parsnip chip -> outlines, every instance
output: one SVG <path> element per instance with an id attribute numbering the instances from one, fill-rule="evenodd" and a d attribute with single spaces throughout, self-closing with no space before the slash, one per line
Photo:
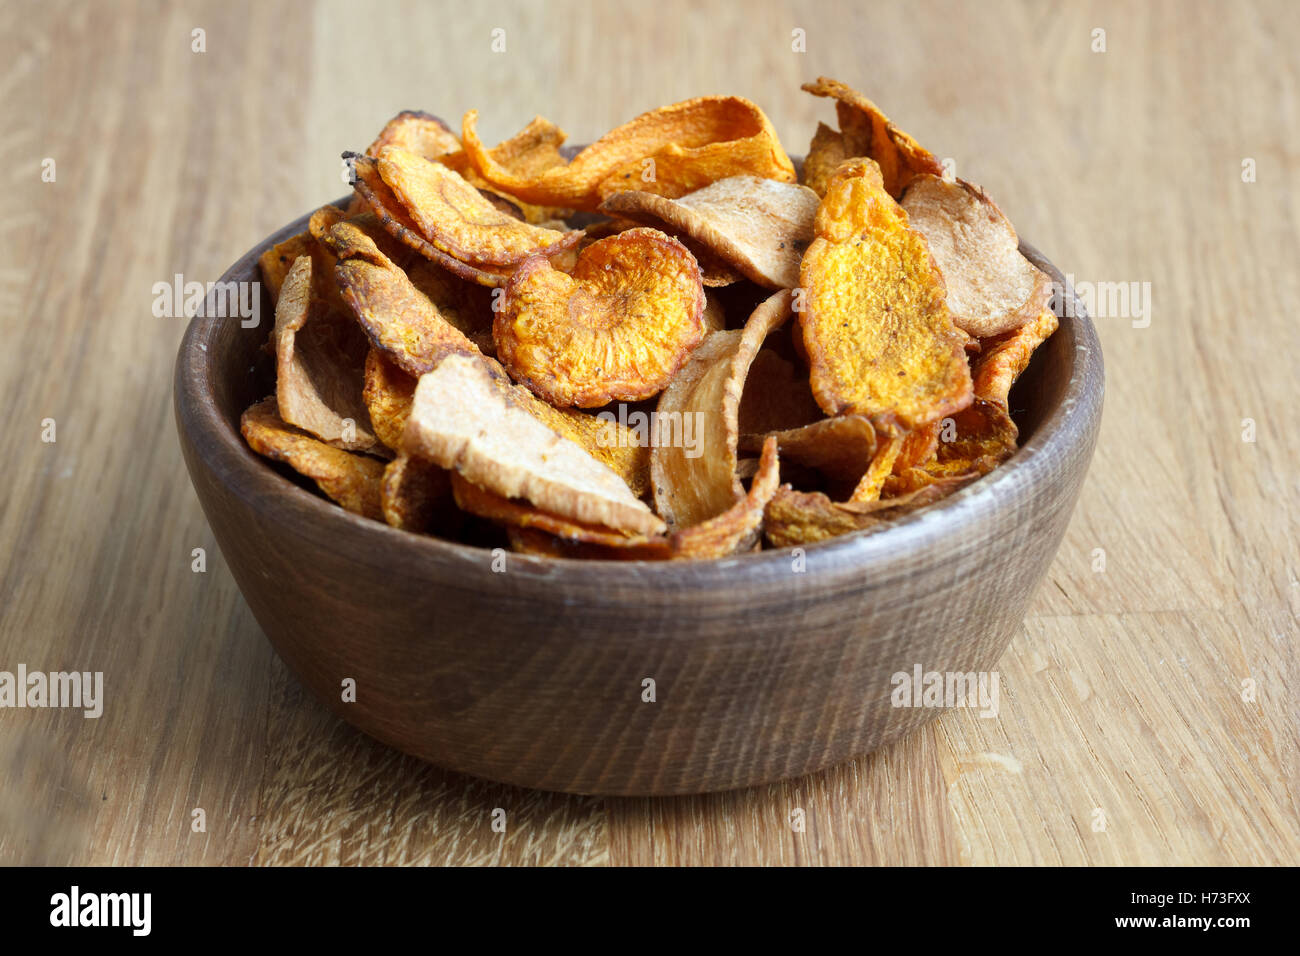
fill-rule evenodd
<path id="1" fill-rule="evenodd" d="M 800 260 L 813 234 L 813 221 L 820 201 L 812 190 L 797 184 L 737 175 L 721 180 L 674 200 L 647 191 L 629 190 L 615 194 L 603 203 L 600 211 L 663 228 L 666 232 L 691 239 L 753 281 L 767 288 L 793 288 L 798 284 Z"/>
<path id="2" fill-rule="evenodd" d="M 326 495 L 347 510 L 382 521 L 381 484 L 385 463 L 363 455 L 351 453 L 324 443 L 294 428 L 283 421 L 278 413 L 276 398 L 272 395 L 248 408 L 241 417 L 241 433 L 255 452 L 274 461 L 285 463 L 298 473 L 314 481 Z"/>
<path id="3" fill-rule="evenodd" d="M 495 161 L 476 134 L 477 110 L 466 113 L 461 131 L 466 154 L 478 174 L 491 184 L 531 203 L 594 211 L 603 199 L 625 189 L 642 189 L 674 198 L 723 178 L 746 174 L 793 183 L 794 169 L 768 119 L 756 105 L 740 97 L 704 96 L 648 112 L 606 134 L 567 163 L 532 175 L 516 173 Z"/>
<path id="4" fill-rule="evenodd" d="M 765 537 L 774 547 L 783 548 L 813 543 L 841 535 L 883 526 L 896 518 L 939 500 L 978 477 L 974 473 L 941 479 L 902 496 L 866 502 L 836 503 L 821 492 L 797 492 L 784 485 L 780 488 L 766 509 L 764 527 Z"/>
<path id="5" fill-rule="evenodd" d="M 818 403 L 828 415 L 861 414 L 873 419 L 878 428 L 891 424 L 903 429 L 921 427 L 966 407 L 972 401 L 972 385 L 964 349 L 965 336 L 954 327 L 944 301 L 944 285 L 923 238 L 908 228 L 906 215 L 882 188 L 879 170 L 871 160 L 851 160 L 839 168 L 817 213 L 816 238 L 801 263 L 801 284 L 805 293 L 800 321 L 811 370 L 811 386 Z"/>
<path id="6" fill-rule="evenodd" d="M 344 158 L 351 160 L 353 172 L 353 186 L 387 232 L 402 243 L 455 275 L 481 285 L 493 287 L 505 285 L 510 271 L 492 267 L 478 267 L 467 264 L 444 252 L 423 236 L 418 225 L 412 219 L 401 202 L 382 179 L 375 159 L 353 153 L 344 153 Z"/>
<path id="7" fill-rule="evenodd" d="M 401 439 L 414 397 L 417 379 L 385 356 L 382 350 L 372 346 L 365 361 L 363 395 L 374 434 L 387 447 L 395 451 L 400 449 Z"/>
<path id="8" fill-rule="evenodd" d="M 908 188 L 901 204 L 913 229 L 924 236 L 947 288 L 946 302 L 955 324 L 975 337 L 988 337 L 1016 329 L 1036 318 L 1047 307 L 1052 295 L 1052 280 L 1021 255 L 1015 229 L 999 208 L 981 189 L 959 179 L 951 183 L 933 175 L 918 176 Z"/>
<path id="9" fill-rule="evenodd" d="M 744 491 L 736 475 L 740 401 L 749 368 L 768 334 L 789 319 L 792 297 L 790 291 L 779 291 L 754 309 L 743 330 L 715 332 L 708 336 L 662 393 L 655 415 L 662 421 L 684 422 L 687 416 L 700 423 L 696 428 L 697 446 L 689 449 L 684 442 L 659 443 L 651 451 L 651 480 L 657 512 L 672 526 L 679 528 L 695 525 L 721 514 L 743 497 Z"/>
<path id="10" fill-rule="evenodd" d="M 387 146 L 379 153 L 378 166 L 381 177 L 403 205 L 423 236 L 439 249 L 462 262 L 477 266 L 500 267 L 517 265 L 530 256 L 555 254 L 576 245 L 584 234 L 579 230 L 563 233 L 529 224 L 499 210 L 456 172 L 447 167 L 395 146 Z"/>
<path id="11" fill-rule="evenodd" d="M 467 511 L 509 525 L 515 549 L 552 556 L 628 560 L 713 559 L 757 549 L 766 505 L 776 492 L 780 480 L 775 439 L 767 440 L 750 490 L 728 510 L 711 519 L 668 535 L 622 535 L 610 529 L 573 522 L 522 504 L 508 501 L 455 476 L 452 480 L 459 506 Z"/>
<path id="12" fill-rule="evenodd" d="M 452 496 L 450 473 L 429 461 L 404 454 L 398 455 L 385 469 L 382 477 L 381 500 L 383 518 L 390 526 L 419 533 L 453 534 L 463 523 Z"/>
<path id="13" fill-rule="evenodd" d="M 309 255 L 298 258 L 285 280 L 277 303 L 273 336 L 276 354 L 278 410 L 283 420 L 338 448 L 361 451 L 372 449 L 376 443 L 362 393 L 364 363 L 369 346 L 365 335 L 350 317 L 328 308 L 313 295 L 313 264 Z"/>
<path id="14" fill-rule="evenodd" d="M 366 150 L 366 156 L 377 158 L 385 147 L 396 146 L 430 160 L 435 160 L 460 151 L 461 147 L 460 141 L 443 121 L 426 112 L 408 110 L 398 114 L 387 123 L 376 139 Z"/>
<path id="15" fill-rule="evenodd" d="M 943 175 L 943 167 L 933 155 L 918 144 L 912 137 L 900 130 L 864 95 L 837 81 L 821 76 L 815 83 L 804 84 L 802 89 L 817 96 L 835 98 L 842 143 L 843 157 L 866 157 L 874 160 L 880 168 L 884 186 L 889 195 L 898 198 L 914 177 L 921 174 Z M 827 159 L 837 154 L 824 144 L 816 165 L 825 173 Z M 823 144 L 827 143 L 827 137 L 823 134 Z"/>
<path id="16" fill-rule="evenodd" d="M 344 221 L 332 228 L 330 234 L 338 260 L 335 275 L 343 296 L 373 343 L 409 374 L 418 376 L 432 369 L 446 355 L 452 353 L 479 355 L 479 349 L 441 313 L 438 307 L 414 285 L 409 277 L 381 252 L 371 238 Z"/>
<path id="17" fill-rule="evenodd" d="M 647 506 L 633 495 L 625 481 L 576 443 L 551 430 L 496 385 L 484 359 L 452 353 L 420 379 L 402 442 L 404 449 L 459 473 L 469 480 L 506 498 L 523 498 L 544 510 L 585 523 L 605 525 L 616 530 L 652 534 L 663 531 L 664 525 Z"/>
<path id="18" fill-rule="evenodd" d="M 705 292 L 705 306 L 701 318 L 704 334 L 722 330 L 726 323 L 726 313 L 721 303 L 714 294 Z"/>
<path id="19" fill-rule="evenodd" d="M 513 377 L 556 406 L 596 407 L 614 400 L 637 401 L 659 393 L 703 335 L 704 292 L 696 262 L 681 244 L 655 230 L 639 228 L 597 242 L 583 250 L 571 275 L 555 270 L 544 257 L 534 257 L 520 266 L 507 285 L 502 308 L 497 313 L 493 330 L 498 356 Z"/>

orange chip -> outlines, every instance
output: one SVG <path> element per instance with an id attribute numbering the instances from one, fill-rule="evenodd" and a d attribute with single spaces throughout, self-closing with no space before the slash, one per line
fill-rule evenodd
<path id="1" fill-rule="evenodd" d="M 908 228 L 906 216 L 882 187 L 879 170 L 871 159 L 846 162 L 834 176 L 816 217 L 816 238 L 804 258 L 801 270 L 804 299 L 800 322 L 811 369 L 811 386 L 818 403 L 828 415 L 857 414 L 868 416 L 880 428 L 892 425 L 905 429 L 921 427 L 969 405 L 973 388 L 964 350 L 965 336 L 954 327 L 944 302 L 945 286 L 922 237 Z"/>
<path id="2" fill-rule="evenodd" d="M 446 166 L 397 147 L 387 145 L 380 153 L 378 164 L 381 177 L 402 203 L 424 237 L 440 250 L 461 261 L 476 266 L 513 266 L 534 255 L 551 255 L 575 246 L 584 234 L 580 230 L 563 233 L 526 223 L 499 210 L 458 174 Z"/>
<path id="3" fill-rule="evenodd" d="M 421 111 L 403 111 L 389 121 L 372 144 L 366 149 L 366 156 L 378 158 L 382 149 L 389 146 L 396 146 L 430 160 L 435 160 L 460 151 L 460 141 L 444 122 L 431 114 Z"/>
<path id="4" fill-rule="evenodd" d="M 998 459 L 987 457 L 979 457 L 972 459 L 956 459 L 945 461 L 932 460 L 919 466 L 904 469 L 886 479 L 881 497 L 886 504 L 903 499 L 923 489 L 936 486 L 940 496 L 992 471 L 999 463 Z"/>
<path id="5" fill-rule="evenodd" d="M 362 395 L 363 367 L 368 349 L 366 336 L 351 318 L 329 309 L 313 296 L 313 262 L 309 256 L 300 257 L 285 279 L 277 305 L 273 338 L 276 353 L 278 410 L 283 420 L 334 446 L 349 450 L 370 450 L 376 443 Z"/>
<path id="6" fill-rule="evenodd" d="M 420 229 L 380 175 L 376 159 L 346 152 L 343 157 L 351 161 L 354 175 L 353 186 L 388 233 L 405 245 L 447 270 L 460 277 L 484 286 L 503 286 L 508 278 L 508 271 L 491 267 L 478 267 L 467 264 L 444 252 L 423 236 Z"/>
<path id="7" fill-rule="evenodd" d="M 453 353 L 445 356 L 435 369 L 421 377 L 402 441 L 402 449 L 428 459 L 505 498 L 525 498 L 540 509 L 584 523 L 604 525 L 619 531 L 653 534 L 663 530 L 663 523 L 632 493 L 624 479 L 577 444 L 548 428 L 504 389 L 490 371 L 484 358 Z"/>
<path id="8" fill-rule="evenodd" d="M 1005 408 L 995 403 L 977 397 L 972 405 L 952 416 L 952 425 L 940 429 L 940 441 L 937 448 L 938 462 L 959 461 L 971 461 L 986 457 L 996 461 L 1003 460 L 1015 452 L 1017 445 L 1018 429 Z"/>
<path id="9" fill-rule="evenodd" d="M 943 168 L 931 153 L 920 146 L 912 137 L 900 130 L 864 95 L 837 81 L 822 76 L 814 83 L 803 84 L 803 89 L 817 96 L 835 98 L 844 157 L 865 157 L 874 160 L 880 168 L 885 190 L 893 197 L 899 197 L 915 176 L 926 173 L 942 176 Z M 835 155 L 826 144 L 828 138 L 823 135 L 822 156 L 818 156 L 818 165 L 825 171 L 827 160 Z"/>
<path id="10" fill-rule="evenodd" d="M 308 232 L 316 242 L 323 242 L 330 228 L 349 217 L 342 209 L 331 204 L 318 209 L 310 216 Z"/>
<path id="11" fill-rule="evenodd" d="M 596 407 L 612 400 L 637 401 L 659 393 L 703 335 L 704 292 L 696 262 L 680 243 L 654 230 L 639 227 L 595 243 L 583 250 L 571 275 L 555 270 L 543 256 L 526 261 L 511 278 L 493 328 L 498 356 L 513 377 L 556 406 Z"/>
<path id="12" fill-rule="evenodd" d="M 657 444 L 651 451 L 651 481 L 657 511 L 671 525 L 679 528 L 695 525 L 723 513 L 745 494 L 736 475 L 740 401 L 749 369 L 769 333 L 780 326 L 789 318 L 792 299 L 791 292 L 782 290 L 755 308 L 743 330 L 714 332 L 704 340 L 661 395 L 656 412 L 660 421 L 684 423 L 688 415 L 701 424 L 695 431 L 700 441 L 694 449 L 682 442 Z"/>
<path id="13" fill-rule="evenodd" d="M 973 336 L 986 337 L 1013 330 L 1036 318 L 1047 306 L 1053 293 L 1051 278 L 1031 264 L 1019 251 L 1019 242 L 1014 228 L 994 202 L 981 190 L 959 179 L 952 183 L 932 175 L 917 176 L 901 201 L 912 228 L 923 235 L 944 278 L 947 294 L 946 303 L 956 325 Z"/>
<path id="14" fill-rule="evenodd" d="M 693 241 L 754 282 L 771 289 L 792 288 L 798 284 L 800 260 L 813 235 L 813 222 L 819 199 L 813 191 L 797 184 L 739 175 L 721 180 L 674 200 L 647 191 L 631 190 L 617 193 L 602 204 L 600 211 L 663 228 L 667 232 Z"/>
<path id="15" fill-rule="evenodd" d="M 259 258 L 259 267 L 263 282 L 267 287 L 273 305 L 277 305 L 283 283 L 297 259 L 304 256 L 312 258 L 314 266 L 313 274 L 318 277 L 315 283 L 315 296 L 328 300 L 329 289 L 320 283 L 320 277 L 328 276 L 332 260 L 325 249 L 314 240 L 309 231 L 293 236 L 265 251 Z"/>
<path id="16" fill-rule="evenodd" d="M 788 182 L 796 180 L 793 167 L 767 117 L 751 102 L 740 97 L 706 96 L 671 105 L 644 114 L 610 132 L 578 154 L 570 163 L 530 175 L 516 173 L 495 161 L 476 133 L 477 111 L 467 112 L 461 130 L 466 154 L 477 173 L 489 183 L 531 203 L 594 211 L 603 199 L 625 189 L 641 189 L 674 198 L 729 176 L 746 174 Z"/>
<path id="17" fill-rule="evenodd" d="M 876 452 L 851 495 L 849 500 L 853 503 L 871 502 L 880 498 L 882 489 L 886 480 L 892 473 L 905 441 L 904 434 L 890 428 L 883 435 L 877 434 L 878 442 Z"/>
<path id="18" fill-rule="evenodd" d="M 398 455 L 384 470 L 381 491 L 381 502 L 383 518 L 390 526 L 419 533 L 454 534 L 462 523 L 462 517 L 456 507 L 452 496 L 450 474 L 435 464 L 403 454 Z"/>
<path id="19" fill-rule="evenodd" d="M 347 510 L 378 520 L 382 520 L 381 483 L 385 465 L 382 461 L 342 450 L 326 444 L 290 426 L 279 417 L 275 396 L 270 396 L 248 408 L 241 417 L 241 432 L 253 451 L 272 460 L 287 464 L 297 472 L 313 480 L 326 495 Z"/>
<path id="20" fill-rule="evenodd" d="M 1056 331 L 1060 321 L 1051 309 L 1044 309 L 1035 319 L 1009 334 L 983 342 L 981 353 L 974 366 L 974 391 L 976 396 L 1007 408 L 1010 388 L 1028 365 L 1034 351 Z"/>
<path id="21" fill-rule="evenodd" d="M 356 315 L 372 342 L 409 374 L 418 376 L 430 370 L 449 353 L 480 354 L 476 346 L 442 315 L 438 307 L 414 285 L 409 277 L 381 252 L 372 239 L 349 222 L 343 222 L 330 229 L 330 240 L 339 259 L 335 274 L 344 299 Z"/>
<path id="22" fill-rule="evenodd" d="M 567 137 L 563 130 L 539 115 L 516 134 L 488 151 L 491 161 L 515 175 L 529 179 L 537 177 L 550 169 L 567 165 L 568 160 L 559 149 Z M 477 173 L 464 151 L 444 157 L 440 160 L 477 187 L 507 199 L 518 208 L 527 222 L 539 224 L 548 219 L 565 219 L 573 210 L 527 203 L 507 191 L 491 186 Z"/>
<path id="23" fill-rule="evenodd" d="M 365 361 L 363 396 L 374 433 L 380 442 L 392 450 L 398 450 L 413 400 L 417 379 L 386 357 L 383 351 L 372 346 Z"/>
<path id="24" fill-rule="evenodd" d="M 978 477 L 975 473 L 940 479 L 902 496 L 874 501 L 841 503 L 833 501 L 821 492 L 797 492 L 784 485 L 780 488 L 766 509 L 764 531 L 768 541 L 775 547 L 784 548 L 808 544 L 850 533 L 884 526 L 894 519 L 937 501 Z"/>
<path id="25" fill-rule="evenodd" d="M 803 182 L 819 196 L 824 196 L 830 180 L 839 165 L 852 157 L 849 153 L 842 134 L 819 122 L 803 164 Z"/>

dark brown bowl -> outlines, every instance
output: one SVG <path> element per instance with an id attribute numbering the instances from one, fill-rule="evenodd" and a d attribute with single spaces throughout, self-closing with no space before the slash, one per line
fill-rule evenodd
<path id="1" fill-rule="evenodd" d="M 349 513 L 302 486 L 250 451 L 237 430 L 241 411 L 271 391 L 273 382 L 262 351 L 273 313 L 264 299 L 261 328 L 243 329 L 236 319 L 194 318 L 183 338 L 175 371 L 175 412 L 183 454 L 205 514 L 244 597 L 281 657 L 320 700 L 346 720 L 384 742 L 447 768 L 517 785 L 571 792 L 631 795 L 692 793 L 743 787 L 814 772 L 886 745 L 937 715 L 936 709 L 891 706 L 892 674 L 915 669 L 968 673 L 993 671 L 1058 548 L 1092 455 L 1103 401 L 1103 362 L 1095 330 L 1079 305 L 1037 354 L 1012 395 L 1024 446 L 993 474 L 879 532 L 850 535 L 808 547 L 802 557 L 784 549 L 707 562 L 592 562 L 509 554 L 503 572 L 494 570 L 491 551 L 403 532 Z M 259 243 L 228 270 L 221 282 L 257 282 L 260 252 L 307 227 L 305 216 Z M 1061 273 L 1027 244 L 1023 253 L 1063 285 Z M 342 701 L 344 679 L 356 680 L 356 702 Z M 654 701 L 645 700 L 645 680 L 654 680 Z"/>

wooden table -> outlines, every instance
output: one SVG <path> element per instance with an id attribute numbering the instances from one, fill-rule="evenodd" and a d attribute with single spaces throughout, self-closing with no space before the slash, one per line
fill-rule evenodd
<path id="1" fill-rule="evenodd" d="M 5 484 L 0 531 L 0 669 L 104 671 L 103 717 L 58 710 L 0 710 L 0 863 L 684 863 L 1259 864 L 1300 860 L 1297 616 L 1300 462 L 1296 444 L 1298 115 L 1300 22 L 1287 3 L 744 4 L 724 7 L 688 0 L 617 4 L 382 4 L 360 16 L 350 3 L 75 4 L 8 0 L 11 28 L 0 32 L 4 257 L 0 266 Z M 1109 372 L 1106 418 L 1093 468 L 1063 547 L 1001 669 L 1003 703 L 997 720 L 953 711 L 897 746 L 824 774 L 746 792 L 668 800 L 603 800 L 522 791 L 437 770 L 375 744 L 307 698 L 261 636 L 220 557 L 190 486 L 173 433 L 169 374 L 184 320 L 152 315 L 153 284 L 177 275 L 206 282 L 272 229 L 342 192 L 339 151 L 363 147 L 392 112 L 422 107 L 453 118 L 476 106 L 489 142 L 543 112 L 583 142 L 645 109 L 702 93 L 739 92 L 765 107 L 792 152 L 801 152 L 829 105 L 798 91 L 820 73 L 858 85 L 963 177 L 985 185 L 1024 234 L 1081 283 L 1135 283 L 1150 311 L 1115 301 L 1098 320 Z M 491 830 L 493 808 L 507 810 L 506 833 Z M 206 572 L 192 571 L 192 548 L 206 548 Z M 57 441 L 42 442 L 43 420 L 54 419 Z"/>

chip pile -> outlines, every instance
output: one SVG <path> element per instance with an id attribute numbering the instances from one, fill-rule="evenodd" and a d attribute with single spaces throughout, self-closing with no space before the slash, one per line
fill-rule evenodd
<path id="1" fill-rule="evenodd" d="M 544 556 L 620 560 L 704 559 L 795 546 L 884 525 L 983 476 L 1016 452 L 1018 436 L 1008 395 L 1034 352 L 1057 328 L 1050 279 L 1020 255 L 1015 229 L 981 188 L 945 176 L 939 162 L 860 93 L 823 77 L 804 89 L 835 101 L 838 129 L 819 124 L 800 177 L 763 111 L 743 97 L 704 96 L 642 114 L 573 155 L 563 150 L 564 131 L 541 117 L 492 149 L 479 140 L 476 111 L 466 113 L 459 135 L 430 114 L 406 111 L 393 118 L 364 153 L 347 153 L 356 192 L 347 206 L 318 209 L 305 232 L 265 252 L 259 265 L 274 305 L 275 393 L 245 411 L 240 428 L 252 450 L 296 472 L 346 510 L 406 531 Z"/>

